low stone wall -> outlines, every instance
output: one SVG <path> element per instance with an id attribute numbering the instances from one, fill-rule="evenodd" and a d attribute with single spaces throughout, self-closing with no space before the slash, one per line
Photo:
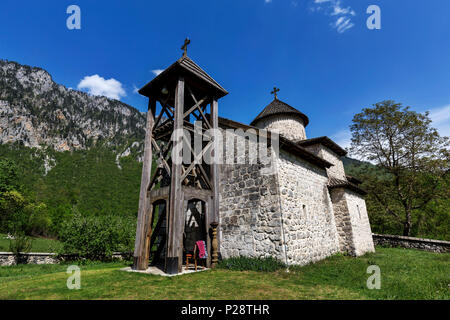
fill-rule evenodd
<path id="1" fill-rule="evenodd" d="M 411 237 L 392 235 L 386 235 L 372 234 L 374 243 L 376 245 L 393 247 L 397 247 L 419 249 L 433 252 L 442 253 L 446 253 L 450 252 L 450 242 L 448 241 L 437 240 L 417 238 Z"/>
<path id="2" fill-rule="evenodd" d="M 56 253 L 22 253 L 20 257 L 20 263 L 25 264 L 56 264 L 68 257 L 61 256 L 59 258 Z M 9 266 L 16 265 L 16 259 L 15 255 L 11 252 L 0 252 L 0 266 Z M 118 259 L 122 260 L 130 257 L 130 253 L 122 253 L 118 252 L 113 254 L 112 259 Z"/>
<path id="3" fill-rule="evenodd" d="M 26 264 L 54 264 L 59 262 L 55 253 L 23 253 L 20 258 L 20 262 Z M 10 266 L 16 264 L 16 258 L 14 254 L 10 252 L 0 252 L 0 266 Z"/>

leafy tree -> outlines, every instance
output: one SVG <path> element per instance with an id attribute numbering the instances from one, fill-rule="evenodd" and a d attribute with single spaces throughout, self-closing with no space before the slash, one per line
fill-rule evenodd
<path id="1" fill-rule="evenodd" d="M 106 260 L 110 259 L 114 251 L 127 252 L 131 252 L 133 248 L 136 225 L 135 217 L 107 216 L 83 216 L 76 212 L 72 218 L 63 223 L 60 231 L 59 238 L 63 244 L 62 253 L 72 255 L 78 258 L 82 257 L 92 260 Z"/>
<path id="2" fill-rule="evenodd" d="M 8 233 L 17 234 L 21 229 L 22 231 L 25 224 L 25 218 L 23 213 L 23 209 L 25 205 L 25 199 L 22 194 L 15 190 L 3 192 L 0 193 L 0 227 L 2 231 L 7 231 Z"/>
<path id="3" fill-rule="evenodd" d="M 19 188 L 18 179 L 18 169 L 14 162 L 8 159 L 0 159 L 0 192 L 4 192 L 14 190 Z"/>
<path id="4" fill-rule="evenodd" d="M 32 239 L 22 233 L 20 234 L 16 234 L 13 239 L 10 240 L 10 250 L 14 255 L 16 260 L 16 264 L 18 264 L 22 263 L 22 257 L 22 253 L 26 253 L 31 251 L 32 245 Z M 24 260 L 23 262 L 26 263 Z"/>
<path id="5" fill-rule="evenodd" d="M 350 151 L 361 158 L 376 164 L 376 168 L 368 166 L 360 172 L 360 177 L 366 180 L 365 187 L 369 190 L 369 195 L 375 202 L 374 209 L 381 209 L 390 217 L 377 217 L 390 220 L 402 225 L 404 235 L 410 235 L 415 223 L 420 224 L 424 210 L 436 199 L 448 198 L 449 194 L 448 182 L 449 162 L 448 137 L 440 137 L 436 129 L 432 127 L 428 112 L 423 114 L 411 111 L 409 107 L 404 107 L 399 103 L 390 100 L 377 103 L 371 108 L 366 108 L 354 116 L 353 123 L 350 128 L 352 133 L 352 143 Z"/>
<path id="6" fill-rule="evenodd" d="M 44 235 L 48 229 L 51 222 L 48 214 L 46 205 L 42 203 L 38 203 L 26 196 L 21 190 L 22 188 L 19 182 L 19 169 L 12 160 L 0 159 L 0 231 L 6 232 L 18 237 L 21 235 Z"/>

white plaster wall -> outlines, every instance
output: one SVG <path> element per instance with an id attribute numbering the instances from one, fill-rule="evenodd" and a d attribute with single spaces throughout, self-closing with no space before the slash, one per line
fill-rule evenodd
<path id="1" fill-rule="evenodd" d="M 297 157 L 281 151 L 278 160 L 278 173 L 282 218 L 283 223 L 282 227 L 288 264 L 298 264 L 302 265 L 323 259 L 339 251 L 339 242 L 333 209 L 327 186 L 328 178 L 325 170 L 316 167 Z"/>
<path id="2" fill-rule="evenodd" d="M 268 130 L 276 130 L 284 137 L 293 141 L 303 140 L 306 139 L 305 127 L 303 121 L 299 118 L 294 116 L 284 115 L 275 115 L 262 119 L 256 123 L 255 127 L 262 128 Z"/>

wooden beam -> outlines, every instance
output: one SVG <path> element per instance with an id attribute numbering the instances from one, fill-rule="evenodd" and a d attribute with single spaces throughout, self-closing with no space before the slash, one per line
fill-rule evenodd
<path id="1" fill-rule="evenodd" d="M 181 161 L 174 161 L 173 156 L 182 156 L 179 154 L 175 155 L 175 151 L 172 151 L 172 166 L 171 175 L 170 198 L 169 208 L 168 231 L 167 253 L 166 260 L 166 273 L 173 274 L 181 272 L 182 266 L 182 239 L 184 223 L 183 198 L 181 179 L 182 173 L 182 165 Z M 184 79 L 180 75 L 177 85 L 175 95 L 174 124 L 174 135 L 173 150 L 177 150 L 177 146 L 181 150 L 183 143 L 183 137 L 182 130 L 183 126 L 184 104 L 184 92 L 185 84 Z"/>
<path id="2" fill-rule="evenodd" d="M 219 165 L 216 161 L 210 165 L 210 169 L 212 189 L 213 196 L 212 197 L 212 206 L 211 210 L 212 210 L 211 218 L 209 223 L 214 222 L 219 222 L 219 217 L 220 219 L 219 212 Z M 213 99 L 211 103 L 211 121 L 213 129 L 219 130 L 218 119 L 218 99 Z M 217 143 L 215 143 L 213 152 L 216 154 L 219 152 L 218 148 L 222 146 Z M 217 239 L 219 242 L 219 238 L 217 235 Z M 218 141 L 215 139 L 216 142 Z"/>
<path id="3" fill-rule="evenodd" d="M 208 121 L 207 117 L 205 115 L 202 110 L 202 108 L 197 108 L 197 109 L 200 113 L 209 129 L 212 127 Z M 188 90 L 196 106 L 198 103 L 198 102 L 189 86 L 188 85 Z"/>
<path id="4" fill-rule="evenodd" d="M 154 113 L 156 109 L 156 99 L 150 99 L 147 115 L 146 134 L 145 139 L 144 156 L 141 181 L 138 215 L 136 234 L 134 255 L 133 264 L 133 269 L 142 270 L 146 270 L 148 266 L 148 256 L 147 254 L 149 241 L 147 240 L 149 215 L 151 215 L 151 202 L 150 195 L 147 191 L 149 185 L 152 166 L 152 143 L 151 143 L 154 120 Z"/>
<path id="5" fill-rule="evenodd" d="M 160 232 L 161 227 L 163 223 L 166 218 L 166 205 L 162 206 L 163 205 L 159 205 L 159 215 L 157 223 L 152 233 L 150 243 L 150 249 L 151 249 L 155 242 Z"/>

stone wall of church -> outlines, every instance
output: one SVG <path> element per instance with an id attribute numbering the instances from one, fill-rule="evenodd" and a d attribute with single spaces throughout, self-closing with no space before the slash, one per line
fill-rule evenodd
<path id="1" fill-rule="evenodd" d="M 261 128 L 268 130 L 276 130 L 284 137 L 293 141 L 303 140 L 306 139 L 305 127 L 303 122 L 300 118 L 287 115 L 275 115 L 270 117 L 264 118 L 256 123 L 256 127 Z"/>
<path id="2" fill-rule="evenodd" d="M 343 180 L 346 180 L 345 171 L 342 160 L 340 158 L 335 152 L 328 148 L 320 144 L 310 146 L 306 147 L 307 150 L 329 162 L 334 165 L 327 169 L 328 177 L 332 177 Z"/>
<path id="3" fill-rule="evenodd" d="M 219 224 L 220 253 L 222 258 L 227 258 L 235 256 L 243 256 L 258 257 L 271 256 L 281 260 L 284 256 L 282 243 L 281 224 L 281 212 L 278 191 L 278 183 L 276 173 L 270 170 L 271 163 L 262 164 L 260 160 L 253 164 L 249 164 L 249 151 L 255 147 L 255 142 L 248 142 L 244 145 L 238 145 L 236 149 L 245 150 L 246 163 L 236 163 L 238 159 L 237 151 L 233 158 L 235 164 L 221 164 L 220 169 L 220 217 Z"/>
<path id="4" fill-rule="evenodd" d="M 339 242 L 332 205 L 327 186 L 328 178 L 325 170 L 314 166 L 299 158 L 281 150 L 277 163 L 277 168 L 279 181 L 281 208 L 283 219 L 282 231 L 285 242 L 286 259 L 288 264 L 298 264 L 302 265 L 323 259 L 339 251 Z"/>
<path id="5" fill-rule="evenodd" d="M 345 190 L 345 195 L 349 212 L 352 228 L 353 240 L 353 244 L 355 251 L 355 255 L 359 256 L 367 252 L 375 252 L 370 224 L 368 216 L 364 197 L 354 192 L 349 190 Z"/>
<path id="6" fill-rule="evenodd" d="M 331 190 L 330 194 L 333 205 L 333 209 L 334 211 L 337 231 L 339 239 L 340 251 L 353 255 L 355 255 L 355 250 L 353 242 L 352 222 L 350 217 L 344 188 L 337 188 Z"/>
<path id="7" fill-rule="evenodd" d="M 335 215 L 336 225 L 339 238 L 339 242 L 341 251 L 357 256 L 365 254 L 367 252 L 375 252 L 371 230 L 366 207 L 364 197 L 352 191 L 342 188 L 336 188 L 331 191 L 331 198 L 333 203 L 333 207 Z"/>

